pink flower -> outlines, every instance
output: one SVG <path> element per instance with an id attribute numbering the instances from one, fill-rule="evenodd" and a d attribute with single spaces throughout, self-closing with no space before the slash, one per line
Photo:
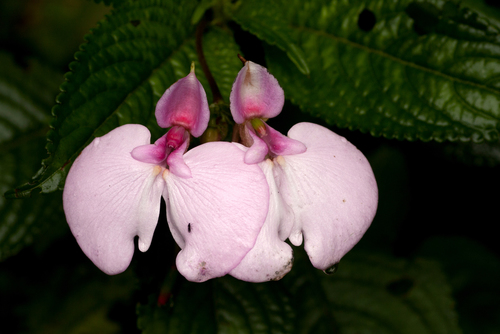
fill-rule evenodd
<path id="1" fill-rule="evenodd" d="M 242 142 L 249 146 L 244 158 L 247 164 L 258 164 L 266 176 L 270 190 L 270 209 L 264 225 L 254 247 L 230 274 L 242 279 L 254 282 L 280 278 L 291 269 L 292 251 L 284 241 L 288 238 L 293 245 L 300 245 L 304 238 L 304 246 L 313 265 L 317 268 L 325 270 L 337 264 L 340 260 L 361 238 L 373 220 L 377 208 L 378 196 L 377 186 L 371 167 L 362 153 L 344 138 L 321 126 L 310 123 L 299 123 L 292 127 L 286 136 L 268 126 L 263 120 L 278 115 L 284 103 L 284 94 L 276 79 L 263 66 L 247 61 L 234 82 L 230 99 L 233 118 L 240 126 Z"/>
<path id="2" fill-rule="evenodd" d="M 190 135 L 200 136 L 206 128 L 209 120 L 209 111 L 205 92 L 192 70 L 188 76 L 178 81 L 168 89 L 157 104 L 156 113 L 158 125 L 172 128 L 154 144 L 150 144 L 150 132 L 145 126 L 134 124 L 124 125 L 93 141 L 74 162 L 67 178 L 63 196 L 64 210 L 71 230 L 83 251 L 100 269 L 109 274 L 116 274 L 125 270 L 130 263 L 134 250 L 134 238 L 138 235 L 138 247 L 142 252 L 149 248 L 159 216 L 161 197 L 166 201 L 169 227 L 175 240 L 181 248 L 176 261 L 178 271 L 189 280 L 199 282 L 227 274 L 237 266 L 254 245 L 267 215 L 269 203 L 269 189 L 263 173 L 258 166 L 243 163 L 246 148 L 234 143 L 216 142 L 204 144 L 187 151 Z"/>

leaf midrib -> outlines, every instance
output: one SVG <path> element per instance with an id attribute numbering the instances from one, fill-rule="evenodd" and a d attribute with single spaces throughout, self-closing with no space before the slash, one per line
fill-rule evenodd
<path id="1" fill-rule="evenodd" d="M 496 95 L 500 95 L 500 91 L 484 85 L 468 80 L 466 80 L 449 75 L 431 68 L 420 65 L 394 56 L 386 52 L 363 45 L 343 37 L 337 36 L 329 32 L 322 31 L 314 28 L 303 26 L 290 25 L 291 29 L 301 32 L 306 32 L 331 39 L 335 41 L 364 51 L 373 54 L 375 54 L 405 66 L 409 67 L 435 75 L 454 82 L 475 87 L 492 93 Z"/>

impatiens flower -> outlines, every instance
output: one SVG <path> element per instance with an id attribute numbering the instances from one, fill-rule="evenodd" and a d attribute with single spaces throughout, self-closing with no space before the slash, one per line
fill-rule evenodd
<path id="1" fill-rule="evenodd" d="M 182 249 L 177 256 L 176 264 L 179 272 L 189 280 L 198 282 L 225 275 L 238 266 L 247 253 L 253 248 L 267 215 L 269 203 L 269 190 L 263 171 L 256 165 L 250 165 L 243 162 L 246 149 L 239 144 L 223 142 L 211 142 L 187 151 L 190 135 L 200 136 L 207 127 L 209 112 L 205 92 L 192 70 L 188 76 L 178 81 L 167 90 L 157 105 L 156 116 L 159 126 L 172 128 L 154 143 L 150 145 L 150 132 L 145 126 L 134 124 L 123 125 L 92 141 L 75 161 L 68 175 L 63 195 L 64 210 L 71 230 L 83 251 L 100 269 L 109 274 L 118 274 L 128 267 L 134 253 L 134 238 L 138 235 L 138 247 L 143 252 L 149 248 L 159 215 L 161 196 L 166 200 L 169 227 L 175 240 Z"/>
<path id="2" fill-rule="evenodd" d="M 367 160 L 361 152 L 344 138 L 321 126 L 310 123 L 299 123 L 292 127 L 287 137 L 268 126 L 263 120 L 278 115 L 284 103 L 284 94 L 276 79 L 262 66 L 247 61 L 235 80 L 231 94 L 231 111 L 234 119 L 240 126 L 240 133 L 243 143 L 250 146 L 245 155 L 245 163 L 250 164 L 258 164 L 266 175 L 271 193 L 270 211 L 255 246 L 231 273 L 238 272 L 240 278 L 249 280 L 243 273 L 259 268 L 253 254 L 265 257 L 265 266 L 275 268 L 288 268 L 276 275 L 277 279 L 290 269 L 291 251 L 285 250 L 287 245 L 284 241 L 287 237 L 292 244 L 298 246 L 304 241 L 304 246 L 313 265 L 317 268 L 325 270 L 336 265 L 339 261 L 361 238 L 373 220 L 377 208 L 378 194 L 376 182 L 371 168 Z M 258 242 L 265 238 L 267 242 Z"/>

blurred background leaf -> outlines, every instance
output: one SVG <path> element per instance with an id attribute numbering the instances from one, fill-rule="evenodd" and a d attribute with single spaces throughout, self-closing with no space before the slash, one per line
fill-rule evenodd
<path id="1" fill-rule="evenodd" d="M 372 253 L 360 252 L 351 252 L 341 261 L 338 271 L 331 277 L 313 268 L 303 250 L 295 249 L 296 262 L 292 271 L 281 281 L 256 284 L 239 281 L 231 277 L 225 277 L 201 284 L 191 283 L 171 272 L 162 291 L 164 299 L 158 294 L 150 295 L 149 303 L 138 306 L 139 327 L 146 333 L 305 333 L 462 333 L 459 328 L 449 285 L 436 262 L 420 259 L 409 261 Z"/>
<path id="2" fill-rule="evenodd" d="M 429 1 L 425 2 L 372 0 L 368 1 L 324 1 L 304 2 L 299 0 L 279 3 L 260 0 L 244 1 L 234 15 L 237 22 L 253 21 L 253 26 L 242 23 L 242 27 L 261 37 L 252 27 L 268 21 L 271 15 L 291 34 L 291 38 L 303 52 L 311 73 L 306 77 L 277 47 L 266 47 L 266 60 L 269 69 L 284 88 L 286 97 L 306 111 L 337 126 L 369 132 L 373 135 L 401 139 L 483 141 L 497 141 L 499 137 L 500 98 L 499 69 L 499 27 L 495 20 L 491 20 L 451 1 Z M 274 44 L 272 40 L 263 36 L 264 41 Z"/>
<path id="3" fill-rule="evenodd" d="M 34 242 L 40 232 L 44 231 L 44 242 L 49 243 L 54 237 L 68 231 L 63 219 L 62 204 L 60 193 L 45 197 L 39 196 L 23 201 L 6 199 L 2 194 L 17 184 L 26 181 L 39 166 L 39 161 L 46 156 L 44 148 L 46 143 L 45 138 L 50 117 L 50 109 L 57 92 L 57 87 L 62 77 L 62 73 L 56 72 L 34 61 L 29 62 L 24 69 L 13 62 L 12 57 L 0 52 L 0 194 L 0 218 L 0 261 L 15 254 L 24 247 Z"/>
<path id="4" fill-rule="evenodd" d="M 41 253 L 29 248 L 15 257 L 8 259 L 2 263 L 2 271 L 0 275 L 0 319 L 2 323 L 2 333 L 40 333 L 67 334 L 100 333 L 104 334 L 119 333 L 137 333 L 133 296 L 136 291 L 137 282 L 132 270 L 116 276 L 108 276 L 99 271 L 83 254 L 73 238 L 55 241 Z"/>
<path id="5" fill-rule="evenodd" d="M 68 63 L 73 60 L 73 55 L 82 42 L 82 38 L 105 14 L 109 13 L 110 8 L 103 5 L 97 5 L 87 0 L 5 0 L 0 3 L 0 48 L 11 51 L 18 60 L 27 54 L 38 59 L 49 66 L 66 71 Z"/>
<path id="6" fill-rule="evenodd" d="M 500 279 L 500 258 L 489 249 L 475 241 L 462 237 L 443 237 L 435 236 L 427 240 L 418 251 L 418 255 L 427 257 L 440 262 L 444 271 L 447 275 L 453 291 L 453 296 L 457 302 L 457 311 L 460 315 L 459 322 L 465 334 L 477 333 L 490 334 L 498 333 L 500 326 L 500 306 L 498 302 L 498 296 L 500 296 L 500 287 L 498 283 Z"/>

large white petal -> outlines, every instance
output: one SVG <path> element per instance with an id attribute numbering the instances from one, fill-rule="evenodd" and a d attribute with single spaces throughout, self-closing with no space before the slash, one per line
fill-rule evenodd
<path id="1" fill-rule="evenodd" d="M 159 215 L 161 196 L 165 183 L 161 177 L 162 167 L 134 160 L 130 153 L 135 147 L 151 143 L 149 129 L 141 125 L 129 124 L 115 129 L 104 136 L 97 138 L 85 148 L 73 164 L 67 177 L 63 195 L 64 212 L 72 232 L 83 251 L 100 269 L 109 274 L 116 274 L 122 272 L 128 267 L 134 253 L 134 236 L 139 235 L 139 247 L 142 252 L 149 248 Z"/>
<path id="2" fill-rule="evenodd" d="M 274 165 L 272 161 L 268 159 L 259 164 L 265 175 L 269 186 L 270 196 L 270 201 L 268 215 L 254 246 L 246 255 L 237 267 L 232 270 L 229 274 L 241 280 L 252 282 L 263 282 L 271 280 L 279 280 L 292 269 L 293 260 L 293 252 L 290 246 L 284 242 L 290 233 L 293 223 L 293 214 L 290 208 L 283 200 L 275 182 L 273 171 Z"/>
<path id="3" fill-rule="evenodd" d="M 182 249 L 177 256 L 176 264 L 179 272 L 189 280 L 199 282 L 225 275 L 238 265 L 242 259 L 254 245 L 267 214 L 269 202 L 269 192 L 265 177 L 258 165 L 248 165 L 243 162 L 244 152 L 235 144 L 224 142 L 211 142 L 196 147 L 185 154 L 184 161 L 191 171 L 193 178 L 182 178 L 166 170 L 163 175 L 167 185 L 164 192 L 167 205 L 167 216 L 170 229 L 175 240 Z"/>
<path id="4" fill-rule="evenodd" d="M 321 126 L 310 123 L 299 123 L 290 129 L 288 136 L 305 144 L 308 150 L 304 153 L 277 157 L 275 161 L 280 167 L 276 174 L 279 187 L 284 199 L 291 207 L 295 215 L 294 226 L 289 239 L 296 246 L 301 243 L 303 234 L 305 248 L 314 266 L 324 270 L 337 263 L 361 238 L 371 223 L 375 215 L 378 201 L 378 190 L 373 173 L 368 161 L 358 149 L 344 138 Z"/>

